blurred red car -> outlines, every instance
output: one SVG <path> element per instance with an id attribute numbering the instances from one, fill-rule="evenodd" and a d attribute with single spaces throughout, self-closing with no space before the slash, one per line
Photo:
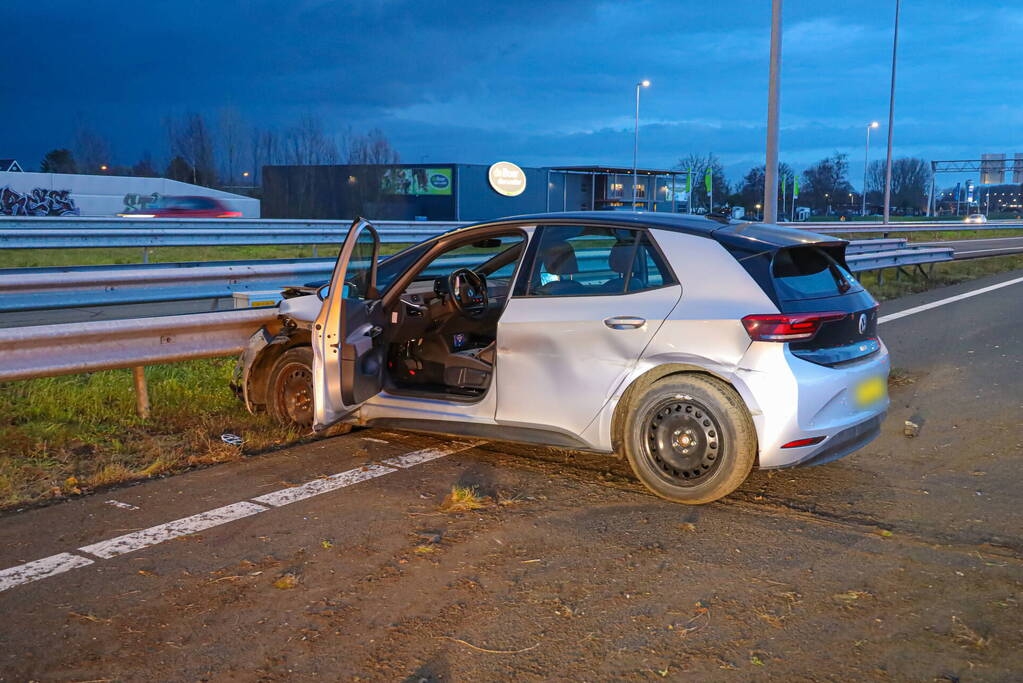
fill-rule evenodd
<path id="1" fill-rule="evenodd" d="M 243 213 L 231 209 L 219 199 L 201 196 L 163 196 L 136 211 L 118 213 L 119 217 L 144 218 L 235 218 L 241 217 Z"/>

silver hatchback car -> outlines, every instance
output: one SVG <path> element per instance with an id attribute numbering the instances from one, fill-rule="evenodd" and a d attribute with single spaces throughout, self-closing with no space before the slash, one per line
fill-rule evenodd
<path id="1" fill-rule="evenodd" d="M 278 323 L 257 332 L 239 362 L 235 385 L 251 411 L 265 410 L 282 422 L 320 431 L 340 422 L 624 454 L 639 479 L 653 492 L 676 503 L 706 503 L 730 494 L 753 469 L 819 464 L 850 454 L 876 438 L 887 407 L 888 352 L 877 335 L 877 304 L 847 270 L 843 239 L 778 226 L 672 214 L 580 212 L 521 216 L 460 228 L 381 259 L 378 232 L 364 219 L 353 223 L 328 284 L 291 291 L 280 306 Z"/>

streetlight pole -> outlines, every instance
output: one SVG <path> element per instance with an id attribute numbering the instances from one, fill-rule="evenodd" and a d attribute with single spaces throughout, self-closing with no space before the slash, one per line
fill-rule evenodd
<path id="1" fill-rule="evenodd" d="M 635 97 L 635 121 L 634 144 L 633 179 L 632 189 L 633 191 L 633 207 L 634 211 L 636 207 L 637 191 L 638 169 L 638 147 L 639 125 L 640 90 L 645 87 L 649 87 L 650 81 L 645 79 L 636 84 Z"/>
<path id="2" fill-rule="evenodd" d="M 888 224 L 890 216 L 891 183 L 892 179 L 892 155 L 894 112 L 896 73 L 896 62 L 898 39 L 898 34 L 901 0 L 895 0 L 895 16 L 893 38 L 893 44 L 891 74 L 889 115 L 887 137 L 887 149 L 884 206 L 883 223 Z"/>
<path id="3" fill-rule="evenodd" d="M 772 15 L 769 78 L 769 92 L 766 149 L 765 186 L 763 221 L 769 223 L 777 223 L 778 183 L 777 177 L 778 165 L 779 108 L 782 23 L 782 0 L 772 0 Z"/>
<path id="4" fill-rule="evenodd" d="M 866 142 L 864 168 L 864 173 L 861 215 L 866 216 L 866 201 L 868 177 L 869 151 L 870 137 L 871 130 L 879 127 L 879 123 L 876 120 L 866 126 Z"/>

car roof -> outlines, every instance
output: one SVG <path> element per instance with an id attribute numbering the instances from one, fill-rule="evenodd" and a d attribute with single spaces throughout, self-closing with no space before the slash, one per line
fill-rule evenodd
<path id="1" fill-rule="evenodd" d="M 696 215 L 656 212 L 632 211 L 581 211 L 577 212 L 554 212 L 520 215 L 480 223 L 460 229 L 507 223 L 535 222 L 548 224 L 581 223 L 629 227 L 650 227 L 706 237 L 738 246 L 744 245 L 750 248 L 777 248 L 810 244 L 843 244 L 846 240 L 806 230 L 765 223 L 735 221 L 724 218 L 712 218 Z"/>

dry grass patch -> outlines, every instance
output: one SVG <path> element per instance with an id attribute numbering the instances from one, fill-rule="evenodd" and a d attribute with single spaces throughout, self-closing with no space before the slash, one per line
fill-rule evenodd
<path id="1" fill-rule="evenodd" d="M 455 485 L 449 493 L 444 498 L 440 505 L 441 512 L 460 512 L 481 509 L 493 503 L 491 497 L 481 496 L 476 487 L 467 487 Z"/>
<path id="2" fill-rule="evenodd" d="M 135 415 L 131 372 L 121 370 L 0 384 L 0 508 L 86 493 L 99 488 L 231 460 L 298 442 L 307 435 L 282 428 L 264 415 L 251 416 L 229 388 L 233 357 L 150 367 L 146 371 L 153 408 L 151 420 L 143 421 Z M 227 431 L 245 439 L 241 447 L 229 445 L 220 438 Z"/>
<path id="3" fill-rule="evenodd" d="M 955 616 L 952 616 L 952 629 L 951 634 L 954 640 L 966 647 L 977 649 L 982 649 L 987 647 L 990 643 L 990 638 L 983 637 Z"/>

